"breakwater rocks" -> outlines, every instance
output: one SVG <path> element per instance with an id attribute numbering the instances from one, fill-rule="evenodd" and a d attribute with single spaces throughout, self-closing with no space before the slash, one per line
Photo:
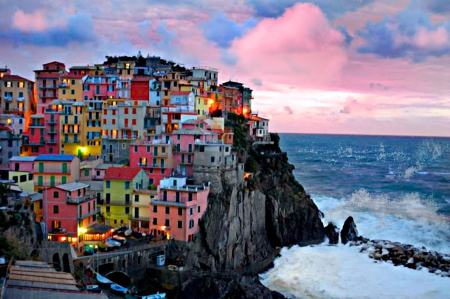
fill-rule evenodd
<path id="1" fill-rule="evenodd" d="M 372 240 L 359 236 L 356 241 L 349 242 L 349 246 L 360 246 L 360 252 L 367 253 L 369 257 L 375 260 L 387 262 L 392 264 L 395 266 L 403 266 L 411 269 L 422 270 L 426 270 L 430 273 L 444 277 L 450 277 L 450 254 L 444 254 L 429 250 L 429 251 L 424 247 L 419 248 L 412 245 L 399 243 L 386 240 Z"/>

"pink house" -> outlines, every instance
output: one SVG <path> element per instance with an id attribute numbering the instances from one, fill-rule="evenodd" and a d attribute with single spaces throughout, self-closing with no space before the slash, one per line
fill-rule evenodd
<path id="1" fill-rule="evenodd" d="M 150 185 L 158 186 L 161 179 L 170 175 L 173 169 L 173 160 L 172 145 L 168 142 L 161 138 L 163 136 L 153 136 L 147 141 L 137 141 L 131 144 L 130 149 L 130 166 L 143 168 L 150 178 Z"/>
<path id="2" fill-rule="evenodd" d="M 43 199 L 45 204 L 44 217 L 48 233 L 47 239 L 50 241 L 69 242 L 80 251 L 83 244 L 83 234 L 88 227 L 96 223 L 96 214 L 100 211 L 96 206 L 95 196 L 87 194 L 89 185 L 83 183 L 73 182 L 46 189 L 43 194 Z"/>
<path id="3" fill-rule="evenodd" d="M 34 162 L 36 157 L 34 156 L 26 157 L 28 156 L 15 156 L 9 159 L 10 166 L 9 169 L 11 171 L 16 171 L 33 173 L 34 169 Z"/>
<path id="4" fill-rule="evenodd" d="M 184 176 L 193 176 L 194 153 L 195 143 L 198 142 L 204 143 L 219 139 L 218 138 L 218 134 L 210 131 L 206 130 L 206 124 L 203 120 L 197 119 L 192 119 L 182 122 L 182 128 L 174 131 L 173 132 L 172 139 L 174 146 L 173 152 L 174 166 L 176 172 Z"/>
<path id="5" fill-rule="evenodd" d="M 158 197 L 150 201 L 150 232 L 154 238 L 172 238 L 178 241 L 189 242 L 193 240 L 195 234 L 199 232 L 199 226 L 201 219 L 207 208 L 207 200 L 209 192 L 209 183 L 205 183 L 201 185 L 187 185 L 186 181 L 186 177 L 172 177 L 161 180 L 158 190 Z"/>
<path id="6" fill-rule="evenodd" d="M 115 85 L 116 85 L 117 76 L 107 75 L 103 76 L 89 76 L 84 79 L 83 86 L 83 101 L 96 100 L 105 100 L 108 98 L 116 98 L 117 94 Z"/>

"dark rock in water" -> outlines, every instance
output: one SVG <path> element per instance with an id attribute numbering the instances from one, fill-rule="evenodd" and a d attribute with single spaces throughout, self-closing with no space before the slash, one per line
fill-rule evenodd
<path id="1" fill-rule="evenodd" d="M 323 212 L 319 210 L 318 213 L 319 211 L 319 218 L 323 219 L 325 216 Z"/>
<path id="2" fill-rule="evenodd" d="M 341 231 L 341 242 L 344 244 L 351 241 L 356 241 L 358 237 L 358 232 L 356 226 L 354 222 L 353 217 L 349 216 L 346 220 Z"/>
<path id="3" fill-rule="evenodd" d="M 326 227 L 325 227 L 324 231 L 329 240 L 329 244 L 338 244 L 339 240 L 339 229 L 331 222 L 330 221 Z"/>

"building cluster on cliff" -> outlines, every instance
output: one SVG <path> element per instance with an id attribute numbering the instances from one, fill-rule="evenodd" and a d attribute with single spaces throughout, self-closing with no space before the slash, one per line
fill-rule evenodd
<path id="1" fill-rule="evenodd" d="M 195 67 L 188 69 L 155 56 L 143 57 L 140 53 L 134 57 L 110 57 L 102 64 L 72 67 L 67 71 L 63 62 L 44 63 L 42 70 L 35 70 L 35 82 L 12 74 L 8 68 L 0 68 L 0 160 L 3 183 L 19 187 L 23 196 L 32 201 L 37 222 L 41 223 L 44 237 L 51 241 L 70 242 L 79 253 L 87 246 L 93 246 L 109 237 L 112 229 L 124 226 L 157 237 L 170 235 L 180 241 L 190 242 L 199 230 L 200 218 L 206 212 L 210 182 L 195 180 L 195 173 L 211 169 L 236 169 L 240 168 L 233 145 L 233 128 L 225 125 L 229 113 L 242 115 L 246 118 L 251 141 L 267 142 L 269 121 L 252 112 L 252 90 L 241 83 L 230 81 L 218 85 L 218 70 L 207 67 Z"/>

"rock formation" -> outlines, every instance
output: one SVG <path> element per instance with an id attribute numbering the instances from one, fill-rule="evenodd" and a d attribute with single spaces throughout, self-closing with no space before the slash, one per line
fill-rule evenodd
<path id="1" fill-rule="evenodd" d="M 325 235 L 329 240 L 329 244 L 338 244 L 339 240 L 339 229 L 331 222 L 330 221 L 326 227 L 325 227 L 324 231 Z"/>
<path id="2" fill-rule="evenodd" d="M 356 225 L 354 222 L 353 217 L 349 216 L 344 223 L 344 224 L 341 231 L 341 241 L 344 245 L 345 244 L 351 241 L 355 241 L 358 237 L 358 233 Z"/>

